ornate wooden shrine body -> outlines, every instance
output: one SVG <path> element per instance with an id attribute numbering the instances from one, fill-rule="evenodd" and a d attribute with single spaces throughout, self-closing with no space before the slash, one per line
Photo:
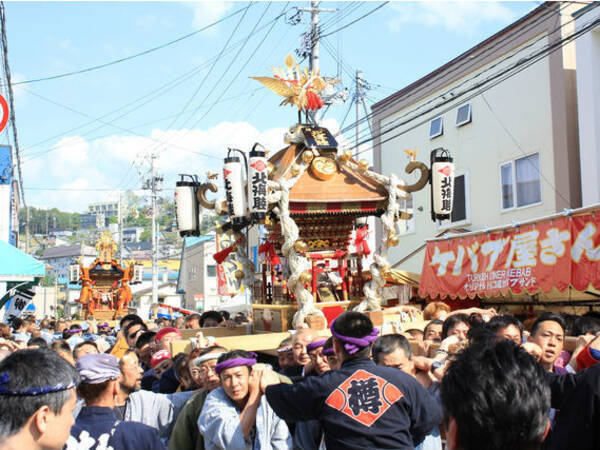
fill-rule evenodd
<path id="1" fill-rule="evenodd" d="M 362 263 L 365 246 L 359 245 L 359 252 L 352 241 L 352 233 L 357 225 L 357 219 L 372 215 L 380 216 L 387 208 L 387 191 L 383 185 L 362 175 L 359 171 L 337 163 L 337 148 L 322 149 L 310 162 L 310 149 L 302 142 L 283 149 L 271 157 L 269 161 L 273 169 L 269 178 L 273 181 L 294 176 L 294 165 L 298 158 L 304 158 L 310 165 L 292 187 L 289 194 L 289 213 L 299 228 L 299 244 L 295 248 L 311 260 L 311 275 L 302 280 L 306 288 L 311 292 L 317 307 L 322 303 L 343 302 L 344 309 L 359 302 L 363 297 L 363 285 L 364 281 Z M 287 289 L 287 265 L 281 250 L 283 239 L 278 219 L 271 218 L 265 224 L 268 231 L 266 241 L 278 255 L 281 264 L 273 265 L 266 251 L 262 266 L 262 278 L 255 283 L 253 291 L 253 302 L 257 304 L 292 305 L 295 301 L 293 293 Z M 367 238 L 364 231 L 361 237 Z"/>
<path id="2" fill-rule="evenodd" d="M 100 320 L 115 319 L 127 313 L 127 306 L 132 298 L 131 290 L 129 285 L 134 276 L 134 265 L 132 261 L 123 268 L 114 257 L 117 247 L 109 231 L 105 231 L 101 236 L 96 245 L 99 257 L 88 267 L 84 267 L 79 263 L 79 281 L 82 285 L 80 296 L 76 301 L 82 304 L 82 316 L 86 318 L 92 316 Z"/>

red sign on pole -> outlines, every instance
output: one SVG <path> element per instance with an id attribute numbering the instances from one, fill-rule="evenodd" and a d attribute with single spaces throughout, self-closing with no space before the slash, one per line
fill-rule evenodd
<path id="1" fill-rule="evenodd" d="M 567 216 L 500 231 L 428 242 L 423 266 L 419 292 L 420 297 L 462 298 L 480 296 L 488 297 L 513 293 L 518 294 L 524 291 L 532 295 L 540 291 L 547 293 L 554 288 L 562 292 L 570 286 L 582 292 L 591 286 L 600 290 L 600 210 L 571 217 Z"/>
<path id="2" fill-rule="evenodd" d="M 2 110 L 2 116 L 0 120 L 0 132 L 2 132 L 6 126 L 7 123 L 9 118 L 9 109 L 8 104 L 5 98 L 0 94 L 0 107 Z"/>

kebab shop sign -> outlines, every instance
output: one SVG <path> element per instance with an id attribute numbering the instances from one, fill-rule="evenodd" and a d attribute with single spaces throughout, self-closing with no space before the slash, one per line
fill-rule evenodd
<path id="1" fill-rule="evenodd" d="M 600 290 L 600 209 L 587 213 L 561 217 L 503 230 L 427 242 L 419 291 L 420 297 L 460 298 L 506 294 L 510 292 L 517 294 L 525 291 L 531 295 L 540 291 L 549 292 L 553 287 L 563 292 L 570 286 L 582 291 L 591 287 Z"/>

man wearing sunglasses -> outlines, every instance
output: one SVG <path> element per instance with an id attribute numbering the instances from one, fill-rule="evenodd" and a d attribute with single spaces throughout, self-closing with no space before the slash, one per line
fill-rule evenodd
<path id="1" fill-rule="evenodd" d="M 124 330 L 124 334 L 128 345 L 130 349 L 136 349 L 136 344 L 137 338 L 143 333 L 148 330 L 147 326 L 143 322 L 139 321 L 134 321 L 128 324 Z"/>

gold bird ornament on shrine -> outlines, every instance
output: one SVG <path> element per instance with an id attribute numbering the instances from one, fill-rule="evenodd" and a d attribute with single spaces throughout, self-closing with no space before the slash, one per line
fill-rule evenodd
<path id="1" fill-rule="evenodd" d="M 274 67 L 273 70 L 274 77 L 249 77 L 258 81 L 275 93 L 285 98 L 280 105 L 294 105 L 300 110 L 317 110 L 324 106 L 324 102 L 319 95 L 327 86 L 339 83 L 340 79 L 325 80 L 319 75 L 318 71 L 310 71 L 305 67 L 303 71 L 290 54 L 285 59 L 285 63 L 287 70 L 281 67 Z"/>

